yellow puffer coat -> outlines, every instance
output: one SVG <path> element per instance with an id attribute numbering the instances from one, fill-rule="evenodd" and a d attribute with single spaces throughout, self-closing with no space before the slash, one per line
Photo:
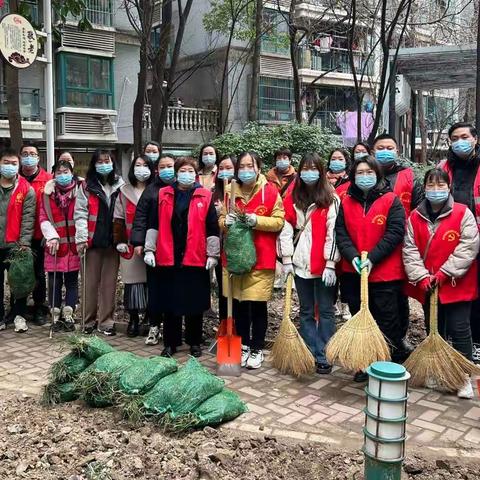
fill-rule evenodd
<path id="1" fill-rule="evenodd" d="M 233 298 L 242 301 L 266 301 L 270 300 L 272 295 L 275 277 L 275 270 L 253 270 L 247 274 L 233 276 Z M 271 216 L 257 216 L 257 223 L 253 230 L 258 230 L 272 232 L 280 232 L 283 227 L 284 221 L 284 210 L 282 201 L 279 194 Z M 246 205 L 267 183 L 265 176 L 260 174 L 252 191 L 247 193 L 238 184 L 235 190 L 236 198 L 242 198 Z M 219 225 L 222 230 L 226 232 L 225 219 L 227 212 L 225 205 L 224 205 L 219 217 Z M 223 272 L 223 295 L 228 296 L 228 273 L 224 267 Z M 227 187 L 227 193 L 230 194 L 230 187 Z"/>

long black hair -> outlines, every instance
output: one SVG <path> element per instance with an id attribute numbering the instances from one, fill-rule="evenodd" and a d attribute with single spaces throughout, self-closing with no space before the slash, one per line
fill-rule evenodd
<path id="1" fill-rule="evenodd" d="M 145 166 L 149 168 L 151 174 L 149 178 L 144 182 L 146 186 L 153 181 L 155 174 L 154 166 L 152 161 L 145 155 L 137 155 L 131 163 L 128 173 L 128 179 L 130 184 L 135 187 L 138 185 L 138 181 L 134 174 L 134 170 L 136 161 L 140 158 L 145 162 Z"/>
<path id="2" fill-rule="evenodd" d="M 327 170 L 331 169 L 330 168 L 330 163 L 332 159 L 332 157 L 335 152 L 339 152 L 344 156 L 345 162 L 346 162 L 345 171 L 348 171 L 349 167 L 350 167 L 351 161 L 349 152 L 345 149 L 341 148 L 336 148 L 331 151 L 328 158 L 327 166 Z"/>
<path id="3" fill-rule="evenodd" d="M 93 154 L 90 161 L 86 177 L 88 182 L 97 179 L 100 183 L 105 184 L 113 185 L 116 181 L 118 179 L 117 168 L 115 157 L 111 150 L 101 149 L 96 149 Z M 108 176 L 104 177 L 97 174 L 95 166 L 98 161 L 102 155 L 108 155 L 111 160 L 113 165 L 113 169 Z"/>
<path id="4" fill-rule="evenodd" d="M 224 197 L 224 182 L 222 179 L 218 178 L 218 170 L 215 182 L 214 197 L 215 200 L 219 200 L 223 201 Z M 224 160 L 230 159 L 232 163 L 234 168 L 234 173 L 236 167 L 237 161 L 237 157 L 234 155 L 224 155 L 220 160 L 218 163 L 219 166 Z"/>
<path id="5" fill-rule="evenodd" d="M 216 161 L 215 159 L 215 165 L 219 165 L 218 164 L 220 160 L 220 156 L 218 151 L 215 146 L 209 143 L 208 143 L 201 146 L 198 158 L 198 165 L 201 172 L 205 166 L 202 159 L 203 152 L 205 148 L 210 147 L 214 149 Z"/>

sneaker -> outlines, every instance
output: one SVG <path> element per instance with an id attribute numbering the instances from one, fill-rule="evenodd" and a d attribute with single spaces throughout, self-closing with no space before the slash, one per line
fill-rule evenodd
<path id="1" fill-rule="evenodd" d="M 480 364 L 480 344 L 476 343 L 473 343 L 472 358 L 474 363 L 476 364 Z"/>
<path id="2" fill-rule="evenodd" d="M 362 371 L 357 371 L 354 376 L 353 381 L 357 383 L 363 383 L 367 381 L 368 379 L 368 375 L 366 372 Z"/>
<path id="3" fill-rule="evenodd" d="M 457 391 L 457 396 L 458 398 L 467 399 L 473 399 L 474 397 L 474 392 L 470 377 L 467 377 L 467 378 L 466 382 L 462 388 Z"/>
<path id="4" fill-rule="evenodd" d="M 316 365 L 316 372 L 319 374 L 330 374 L 332 371 L 332 366 L 328 364 L 322 364 L 320 363 Z"/>
<path id="5" fill-rule="evenodd" d="M 47 322 L 47 317 L 45 313 L 43 311 L 41 307 L 37 307 L 35 311 L 33 316 L 32 323 L 37 326 L 42 326 L 46 324 Z"/>
<path id="6" fill-rule="evenodd" d="M 56 333 L 63 331 L 64 327 L 64 324 L 60 317 L 61 317 L 61 312 L 59 308 L 56 307 L 52 309 L 52 331 Z"/>
<path id="7" fill-rule="evenodd" d="M 263 350 L 251 350 L 246 365 L 248 369 L 259 369 L 262 365 L 262 363 L 264 359 L 264 355 L 262 351 Z"/>
<path id="8" fill-rule="evenodd" d="M 86 325 L 84 328 L 82 333 L 86 335 L 90 335 L 94 332 L 95 328 L 96 330 L 97 324 L 95 323 L 91 325 Z"/>
<path id="9" fill-rule="evenodd" d="M 145 340 L 145 345 L 157 345 L 159 342 L 159 327 L 154 326 L 156 327 L 150 327 L 148 335 L 146 339 Z"/>
<path id="10" fill-rule="evenodd" d="M 102 329 L 98 329 L 99 332 L 106 336 L 115 336 L 116 334 L 116 329 L 114 324 L 113 326 L 108 328 Z"/>
<path id="11" fill-rule="evenodd" d="M 342 303 L 341 306 L 341 315 L 343 320 L 346 321 L 350 320 L 352 316 L 349 310 L 348 304 L 344 303 Z"/>
<path id="12" fill-rule="evenodd" d="M 248 359 L 250 355 L 250 348 L 247 346 L 242 345 L 241 365 L 241 367 L 246 367 Z"/>
<path id="13" fill-rule="evenodd" d="M 14 331 L 17 333 L 24 333 L 28 331 L 28 327 L 25 318 L 19 315 L 17 315 L 14 320 Z"/>
<path id="14" fill-rule="evenodd" d="M 70 332 L 75 331 L 75 322 L 73 314 L 73 308 L 69 306 L 65 306 L 63 309 L 64 321 L 64 329 L 66 332 Z"/>

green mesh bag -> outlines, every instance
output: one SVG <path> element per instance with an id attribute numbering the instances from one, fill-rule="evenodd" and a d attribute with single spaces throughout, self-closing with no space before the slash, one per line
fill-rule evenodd
<path id="1" fill-rule="evenodd" d="M 116 351 L 109 343 L 96 336 L 90 336 L 72 335 L 68 337 L 67 342 L 71 347 L 72 351 L 86 358 L 92 362 L 96 360 L 100 357 L 108 353 Z"/>
<path id="2" fill-rule="evenodd" d="M 177 416 L 191 412 L 207 399 L 220 392 L 224 385 L 224 381 L 208 372 L 196 359 L 190 358 L 186 364 L 177 372 L 167 376 L 158 381 L 154 388 L 144 395 L 144 406 L 151 414 L 162 414 L 168 411 L 173 418 Z"/>
<path id="3" fill-rule="evenodd" d="M 52 382 L 60 384 L 70 382 L 73 380 L 88 367 L 92 363 L 88 359 L 73 352 L 72 352 L 53 364 L 50 369 L 49 377 Z"/>
<path id="4" fill-rule="evenodd" d="M 121 390 L 130 395 L 138 394 L 142 394 L 153 388 L 160 379 L 177 371 L 177 363 L 173 358 L 153 357 L 146 359 L 142 359 L 136 362 L 125 370 L 120 376 L 119 381 L 119 386 Z"/>
<path id="5" fill-rule="evenodd" d="M 250 272 L 256 263 L 256 251 L 253 239 L 253 234 L 251 229 L 242 218 L 242 214 L 238 214 L 239 220 L 229 227 L 226 237 L 224 247 L 227 263 L 227 269 L 229 273 L 239 275 Z"/>
<path id="6" fill-rule="evenodd" d="M 248 411 L 247 407 L 236 393 L 228 389 L 223 389 L 221 392 L 211 397 L 205 401 L 196 408 L 193 413 L 198 419 L 197 427 L 203 427 L 209 425 L 217 425 L 234 419 L 240 415 Z"/>
<path id="7" fill-rule="evenodd" d="M 36 284 L 34 269 L 34 257 L 30 248 L 27 249 L 13 248 L 10 252 L 7 262 L 10 263 L 8 271 L 8 280 L 10 291 L 14 298 L 19 299 L 27 297 L 33 290 Z"/>
<path id="8" fill-rule="evenodd" d="M 53 382 L 51 382 L 43 388 L 43 393 L 41 401 L 45 405 L 53 405 L 67 402 L 76 400 L 78 398 L 78 394 L 75 387 L 75 383 L 71 382 L 61 384 Z"/>

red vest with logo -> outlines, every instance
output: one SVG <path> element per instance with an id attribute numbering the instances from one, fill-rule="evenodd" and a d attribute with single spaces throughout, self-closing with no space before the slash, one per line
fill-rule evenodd
<path id="1" fill-rule="evenodd" d="M 122 195 L 125 200 L 125 219 L 126 235 L 129 242 L 131 234 L 136 210 L 136 205 L 125 196 L 127 195 Z M 132 258 L 134 254 L 134 247 L 128 243 L 128 252 L 124 253 L 120 253 L 120 257 L 127 259 L 127 260 Z"/>
<path id="2" fill-rule="evenodd" d="M 98 217 L 99 211 L 100 202 L 99 198 L 95 195 L 90 193 L 88 196 L 88 247 L 91 248 L 92 246 L 93 239 L 96 229 L 96 225 Z"/>
<path id="3" fill-rule="evenodd" d="M 7 218 L 5 234 L 5 242 L 7 243 L 18 242 L 20 238 L 23 213 L 23 207 L 24 201 L 30 189 L 30 184 L 23 177 L 18 176 L 16 185 L 10 197 L 7 209 Z"/>
<path id="4" fill-rule="evenodd" d="M 35 220 L 33 239 L 37 240 L 41 240 L 43 237 L 40 227 L 39 218 L 39 207 L 45 187 L 46 183 L 54 177 L 43 169 L 44 168 L 39 167 L 39 174 L 35 177 L 31 183 L 31 185 L 35 191 L 36 197 L 36 206 L 37 204 Z"/>
<path id="5" fill-rule="evenodd" d="M 74 220 L 75 201 L 70 202 L 67 215 L 65 215 L 61 208 L 56 203 L 52 195 L 44 194 L 42 199 L 44 208 L 47 216 L 50 222 L 55 229 L 59 237 L 59 248 L 57 252 L 57 256 L 62 257 L 67 255 L 70 250 L 73 254 L 77 254 L 77 251 L 75 241 L 75 232 L 76 232 Z"/>
<path id="6" fill-rule="evenodd" d="M 414 186 L 414 173 L 411 168 L 407 168 L 398 172 L 395 184 L 393 190 L 400 200 L 405 210 L 407 220 L 410 215 L 411 211 L 412 194 Z"/>
<path id="7" fill-rule="evenodd" d="M 190 202 L 188 216 L 188 227 L 185 252 L 182 263 L 183 266 L 201 267 L 205 267 L 207 258 L 207 250 L 206 221 L 212 197 L 212 192 L 205 188 L 201 187 L 194 190 Z M 159 266 L 174 266 L 174 243 L 171 223 L 174 210 L 174 190 L 172 186 L 162 188 L 159 192 L 158 210 L 159 220 L 159 225 L 156 249 L 156 264 Z"/>
<path id="8" fill-rule="evenodd" d="M 475 212 L 474 212 L 476 219 L 477 224 L 480 230 L 480 168 L 478 168 L 474 181 L 473 191 L 473 195 L 475 207 Z M 438 168 L 442 169 L 448 173 L 450 179 L 450 183 L 453 184 L 453 173 L 447 160 L 443 160 L 438 164 Z"/>
<path id="9" fill-rule="evenodd" d="M 313 212 L 310 217 L 312 235 L 312 239 L 310 257 L 310 271 L 312 275 L 322 275 L 326 265 L 326 262 L 324 258 L 324 247 L 326 239 L 327 229 L 327 222 L 328 208 L 316 208 Z M 289 222 L 295 230 L 297 222 L 297 214 L 294 206 L 292 194 L 289 194 L 284 200 L 285 216 L 285 220 Z"/>
<path id="10" fill-rule="evenodd" d="M 388 213 L 396 197 L 395 193 L 389 192 L 374 201 L 367 213 L 364 213 L 362 204 L 349 196 L 344 197 L 342 203 L 346 228 L 353 243 L 359 252 L 365 251 L 370 252 L 382 238 L 386 232 Z M 401 243 L 390 255 L 381 262 L 374 266 L 369 276 L 369 282 L 383 282 L 401 280 L 405 278 L 402 260 Z M 342 272 L 354 272 L 353 266 L 346 260 L 342 258 Z"/>
<path id="11" fill-rule="evenodd" d="M 461 225 L 467 206 L 454 202 L 451 214 L 439 220 L 438 228 L 432 234 L 428 229 L 429 222 L 414 209 L 410 218 L 414 234 L 414 240 L 421 256 L 424 260 L 424 264 L 431 274 L 437 273 L 449 257 L 453 253 L 460 242 L 461 234 Z M 477 262 L 472 257 L 472 264 L 464 277 L 445 282 L 439 289 L 439 297 L 442 304 L 474 300 L 478 296 L 477 273 Z M 426 294 L 418 288 L 413 288 L 409 284 L 409 294 L 424 304 Z"/>
<path id="12" fill-rule="evenodd" d="M 341 202 L 346 195 L 351 184 L 351 183 L 352 182 L 348 181 L 344 183 L 343 183 L 336 188 L 335 190 L 337 194 L 340 199 Z"/>

